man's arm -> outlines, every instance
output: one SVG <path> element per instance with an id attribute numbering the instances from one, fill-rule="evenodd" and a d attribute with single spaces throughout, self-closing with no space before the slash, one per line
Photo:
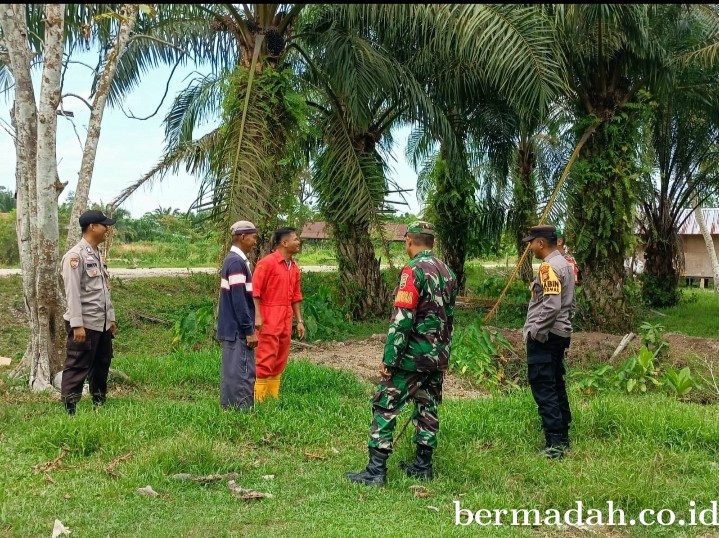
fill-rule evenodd
<path id="1" fill-rule="evenodd" d="M 388 367 L 397 367 L 401 361 L 409 342 L 409 338 L 413 325 L 419 298 L 419 292 L 418 287 L 421 283 L 411 267 L 406 266 L 400 276 L 400 282 L 395 299 L 392 317 L 383 354 L 383 364 Z"/>
<path id="2" fill-rule="evenodd" d="M 260 306 L 261 298 L 264 293 L 267 277 L 267 268 L 261 259 L 256 266 L 253 275 L 253 299 L 255 306 L 255 318 L 254 323 L 256 332 L 261 333 L 263 322 Z"/>
<path id="3" fill-rule="evenodd" d="M 111 322 L 109 328 L 113 335 L 117 332 L 116 320 L 116 316 L 114 307 L 111 296 L 109 282 L 109 274 L 107 271 L 106 267 L 103 262 L 104 277 L 106 280 L 106 284 L 108 289 L 107 302 L 107 321 Z"/>
<path id="4" fill-rule="evenodd" d="M 546 261 L 540 266 L 539 273 L 539 282 L 543 289 L 542 307 L 537 318 L 530 327 L 529 334 L 531 338 L 540 342 L 546 342 L 548 338 L 548 334 L 554 323 L 561 309 L 561 295 L 562 285 L 560 280 L 550 265 Z"/>
<path id="5" fill-rule="evenodd" d="M 292 308 L 294 317 L 297 321 L 297 328 L 298 336 L 300 340 L 304 339 L 306 332 L 304 323 L 301 312 L 301 302 L 292 302 Z"/>
<path id="6" fill-rule="evenodd" d="M 80 255 L 76 253 L 67 253 L 62 261 L 62 273 L 64 285 L 70 325 L 73 329 L 73 339 L 77 342 L 81 342 L 85 340 L 85 333 L 82 313 L 81 292 L 81 279 L 84 268 L 84 264 Z"/>
<path id="7" fill-rule="evenodd" d="M 227 277 L 230 289 L 230 296 L 237 323 L 242 337 L 254 336 L 255 328 L 255 319 L 252 318 L 247 297 L 247 290 L 248 272 L 243 262 L 239 258 L 228 265 L 228 277 Z"/>

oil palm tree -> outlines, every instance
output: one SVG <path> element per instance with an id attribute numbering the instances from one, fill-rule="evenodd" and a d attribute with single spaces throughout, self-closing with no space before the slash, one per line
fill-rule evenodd
<path id="1" fill-rule="evenodd" d="M 700 203 L 719 190 L 719 103 L 717 99 L 719 87 L 719 65 L 715 62 L 699 63 L 679 61 L 674 76 L 666 78 L 656 89 L 651 121 L 651 142 L 648 149 L 651 171 L 643 177 L 640 219 L 645 259 L 642 290 L 645 301 L 652 306 L 674 306 L 679 300 L 679 278 L 683 263 L 683 254 L 677 231 L 690 214 L 685 208 L 693 207 L 695 199 Z M 676 54 L 680 57 L 702 59 L 692 52 L 698 48 L 707 49 L 706 42 L 719 37 L 716 11 L 703 10 L 681 10 L 673 42 L 679 49 Z"/>
<path id="2" fill-rule="evenodd" d="M 166 146 L 164 154 L 155 167 L 124 191 L 115 201 L 116 206 L 148 181 L 159 179 L 182 166 L 200 179 L 199 194 L 193 208 L 204 210 L 224 229 L 241 216 L 256 222 L 260 230 L 260 255 L 269 251 L 271 233 L 289 211 L 292 197 L 287 195 L 305 163 L 302 154 L 302 126 L 306 124 L 304 104 L 293 88 L 294 77 L 287 53 L 297 15 L 305 8 L 305 4 L 171 4 L 160 6 L 157 24 L 144 30 L 150 39 L 137 46 L 124 58 L 113 96 L 119 99 L 137 82 L 144 71 L 159 63 L 176 64 L 192 62 L 209 70 L 208 74 L 199 74 L 177 95 L 165 120 Z M 206 134 L 198 137 L 199 130 L 210 121 L 220 124 Z"/>
<path id="3" fill-rule="evenodd" d="M 681 12 L 701 9 L 696 5 L 598 4 L 554 4 L 549 9 L 554 16 L 558 42 L 562 48 L 568 78 L 572 91 L 578 137 L 592 124 L 597 130 L 584 146 L 570 175 L 569 234 L 573 237 L 576 257 L 585 276 L 579 313 L 590 326 L 624 330 L 632 325 L 633 310 L 624 289 L 625 276 L 624 261 L 632 241 L 632 229 L 639 193 L 641 128 L 648 119 L 649 111 L 646 90 L 652 91 L 675 73 L 679 57 L 674 43 Z"/>
<path id="4" fill-rule="evenodd" d="M 536 9 L 507 6 L 472 6 L 450 5 L 414 6 L 362 6 L 328 8 L 316 22 L 317 40 L 309 44 L 306 56 L 309 80 L 318 100 L 314 105 L 322 122 L 323 139 L 314 168 L 313 179 L 322 210 L 334 227 L 346 283 L 355 283 L 362 311 L 378 313 L 380 305 L 366 302 L 383 296 L 379 265 L 369 241 L 368 227 L 379 220 L 379 208 L 391 187 L 386 177 L 386 152 L 391 141 L 391 126 L 415 122 L 425 134 L 423 147 L 429 147 L 432 140 L 440 140 L 446 158 L 457 167 L 448 185 L 462 187 L 470 197 L 450 193 L 443 201 L 454 200 L 453 209 L 447 206 L 436 224 L 443 244 L 442 254 L 461 277 L 466 253 L 465 228 L 475 223 L 471 218 L 460 223 L 454 218 L 472 197 L 465 144 L 464 110 L 448 104 L 471 92 L 481 93 L 474 85 L 480 82 L 482 91 L 505 92 L 506 98 L 528 108 L 542 105 L 558 83 L 550 49 L 551 33 L 536 24 L 541 13 Z M 524 81 L 514 86 L 506 83 L 510 77 Z M 454 236 L 461 239 L 455 247 Z"/>

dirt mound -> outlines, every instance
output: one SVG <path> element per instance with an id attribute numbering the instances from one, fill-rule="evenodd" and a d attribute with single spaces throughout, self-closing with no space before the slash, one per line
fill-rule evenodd
<path id="1" fill-rule="evenodd" d="M 379 370 L 384 343 L 385 335 L 373 335 L 370 339 L 315 344 L 293 343 L 290 359 L 305 359 L 317 364 L 351 372 L 360 378 L 377 384 L 380 379 Z M 608 362 L 624 336 L 597 332 L 578 332 L 573 335 L 568 356 L 570 365 L 574 368 L 584 368 Z M 705 360 L 711 363 L 719 363 L 719 339 L 712 339 L 693 337 L 672 333 L 665 333 L 664 338 L 669 344 L 667 359 L 669 364 L 678 368 Z M 444 393 L 447 397 L 462 398 L 474 398 L 487 397 L 489 392 L 473 387 L 468 380 L 458 377 L 450 373 L 445 380 Z M 522 361 L 527 359 L 521 329 L 501 329 L 486 327 L 492 330 L 497 330 L 511 343 L 516 354 L 511 360 Z M 632 354 L 640 350 L 642 343 L 637 335 L 630 343 L 627 348 L 610 362 L 618 366 Z"/>
<path id="2" fill-rule="evenodd" d="M 385 335 L 373 335 L 370 339 L 339 342 L 331 342 L 314 345 L 293 342 L 290 359 L 306 359 L 313 363 L 351 372 L 361 379 L 377 384 L 380 379 L 379 371 L 384 344 Z M 443 393 L 445 397 L 456 398 L 479 398 L 489 396 L 488 392 L 471 386 L 467 380 L 448 374 L 445 380 Z"/>

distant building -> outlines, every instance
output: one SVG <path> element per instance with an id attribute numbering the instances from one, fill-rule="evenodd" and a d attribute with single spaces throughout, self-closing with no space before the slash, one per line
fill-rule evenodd
<path id="1" fill-rule="evenodd" d="M 704 240 L 695 217 L 693 210 L 686 209 L 681 211 L 677 221 L 685 223 L 677 231 L 682 243 L 685 266 L 681 276 L 690 281 L 699 280 L 700 287 L 705 287 L 713 277 L 711 263 Z M 712 238 L 715 251 L 719 252 L 719 208 L 706 208 L 702 210 L 707 228 Z M 631 266 L 634 273 L 642 273 L 644 266 L 644 244 L 639 244 L 632 259 L 626 261 L 625 266 Z"/>
<path id="2" fill-rule="evenodd" d="M 331 239 L 328 228 L 325 222 L 316 222 L 306 223 L 300 235 L 300 239 L 304 241 L 319 241 Z M 399 242 L 403 242 L 407 229 L 407 224 L 385 224 L 384 229 L 385 237 L 390 241 Z"/>
<path id="3" fill-rule="evenodd" d="M 701 287 L 705 287 L 709 279 L 713 278 L 711 263 L 707 250 L 706 245 L 693 211 L 689 210 L 683 210 L 679 218 L 680 223 L 686 216 L 687 218 L 683 225 L 678 229 L 678 233 L 682 239 L 685 262 L 685 268 L 683 276 L 689 279 L 699 279 Z M 708 208 L 702 210 L 706 226 L 712 238 L 715 252 L 719 252 L 719 208 Z"/>

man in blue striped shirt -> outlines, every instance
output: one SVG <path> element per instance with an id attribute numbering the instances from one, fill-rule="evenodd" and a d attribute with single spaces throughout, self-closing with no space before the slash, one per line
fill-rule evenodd
<path id="1" fill-rule="evenodd" d="M 254 352 L 258 342 L 255 332 L 255 307 L 252 295 L 252 277 L 251 264 L 247 256 L 257 244 L 257 229 L 250 221 L 238 221 L 231 226 L 232 246 L 222 264 L 217 333 L 217 338 L 223 343 L 221 375 L 220 402 L 222 407 L 243 410 L 252 408 L 254 404 L 254 387 L 256 374 Z"/>

